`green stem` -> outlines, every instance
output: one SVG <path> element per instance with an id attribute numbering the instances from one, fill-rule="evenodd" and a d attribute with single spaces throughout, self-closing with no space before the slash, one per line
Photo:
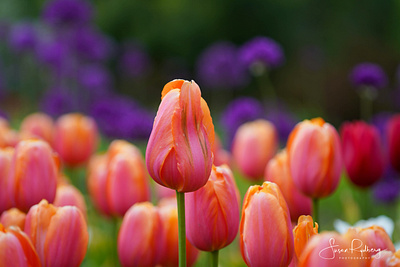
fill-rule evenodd
<path id="1" fill-rule="evenodd" d="M 319 199 L 317 198 L 313 198 L 313 216 L 314 222 L 318 222 L 320 224 L 319 220 L 319 212 L 318 207 Z M 319 224 L 319 228 L 320 226 Z"/>
<path id="2" fill-rule="evenodd" d="M 177 200 L 178 212 L 178 229 L 179 235 L 178 233 L 179 241 L 178 245 L 179 251 L 179 267 L 186 267 L 186 240 L 185 219 L 185 196 L 183 192 L 180 192 L 176 191 Z"/>
<path id="3" fill-rule="evenodd" d="M 373 102 L 377 96 L 377 94 L 374 88 L 366 87 L 365 86 L 360 93 L 360 116 L 362 120 L 367 121 L 370 119 L 373 114 Z"/>
<path id="4" fill-rule="evenodd" d="M 117 251 L 118 243 L 118 230 L 119 232 L 118 225 L 118 218 L 113 216 L 112 221 L 113 226 L 112 224 L 113 229 L 112 238 L 113 239 L 111 243 L 112 245 L 112 250 L 114 266 L 120 266 L 119 264 L 118 249 Z"/>
<path id="5" fill-rule="evenodd" d="M 209 253 L 211 253 L 211 267 L 218 267 L 218 266 L 219 250 L 216 250 Z"/>

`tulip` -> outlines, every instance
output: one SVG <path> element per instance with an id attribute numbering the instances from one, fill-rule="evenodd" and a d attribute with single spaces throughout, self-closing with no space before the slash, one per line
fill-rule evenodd
<path id="1" fill-rule="evenodd" d="M 125 213 L 133 204 L 150 200 L 150 190 L 143 158 L 140 152 L 134 145 L 122 140 L 115 140 L 110 145 L 106 155 L 98 155 L 92 158 L 89 164 L 88 187 L 90 195 L 97 208 L 105 215 L 116 215 L 123 216 Z"/>
<path id="2" fill-rule="evenodd" d="M 43 267 L 50 266 L 56 266 L 60 267 L 65 266 L 72 267 L 80 265 L 85 256 L 88 244 L 88 236 L 87 225 L 84 217 L 80 210 L 74 206 L 56 207 L 44 200 L 42 200 L 39 204 L 32 207 L 27 214 L 25 225 L 25 231 L 32 241 L 35 247 Z"/>
<path id="3" fill-rule="evenodd" d="M 240 224 L 240 244 L 242 257 L 248 266 L 288 266 L 292 259 L 294 251 L 294 244 L 290 214 L 287 205 L 279 188 L 276 184 L 269 182 L 264 182 L 262 186 L 251 186 L 247 192 L 244 200 L 242 212 L 242 220 Z"/>
<path id="4" fill-rule="evenodd" d="M 11 129 L 7 120 L 3 118 L 0 118 L 0 148 L 4 148 L 9 146 L 13 147 L 18 143 L 19 139 L 18 133 L 15 130 Z"/>
<path id="5" fill-rule="evenodd" d="M 153 187 L 155 192 L 156 192 L 157 198 L 159 200 L 173 198 L 176 202 L 176 193 L 175 191 L 171 189 L 160 185 L 156 183 L 153 183 Z"/>
<path id="6" fill-rule="evenodd" d="M 39 138 L 47 142 L 51 145 L 53 144 L 54 132 L 54 124 L 53 119 L 49 116 L 43 113 L 34 113 L 24 118 L 25 119 L 21 123 L 20 130 L 21 134 L 27 136 L 31 137 Z"/>
<path id="7" fill-rule="evenodd" d="M 0 217 L 0 223 L 6 228 L 12 226 L 17 226 L 21 229 L 24 229 L 26 214 L 16 208 L 12 208 L 8 210 L 3 212 Z"/>
<path id="8" fill-rule="evenodd" d="M 11 191 L 11 166 L 12 158 L 14 151 L 14 149 L 9 147 L 10 148 L 4 148 L 0 149 L 0 214 L 4 211 L 12 207 L 13 206 L 13 202 L 11 199 L 12 196 Z"/>
<path id="9" fill-rule="evenodd" d="M 381 142 L 379 133 L 375 126 L 359 121 L 360 122 L 346 123 L 342 126 L 341 130 L 343 157 L 345 166 L 350 179 L 355 185 L 362 187 L 369 187 L 381 178 L 385 169 L 385 161 L 383 147 Z"/>
<path id="10" fill-rule="evenodd" d="M 371 260 L 370 267 L 385 267 L 389 266 L 394 267 L 400 267 L 400 250 L 397 250 L 394 254 L 392 251 L 388 251 L 384 250 L 374 255 Z"/>
<path id="11" fill-rule="evenodd" d="M 297 218 L 302 215 L 307 215 L 311 214 L 312 204 L 311 199 L 302 194 L 297 188 L 294 183 L 290 173 L 288 162 L 287 154 L 286 150 L 284 150 L 277 154 L 274 158 L 270 160 L 266 168 L 265 173 L 265 180 L 276 183 L 279 187 L 285 199 L 289 209 L 292 221 L 297 221 Z"/>
<path id="12" fill-rule="evenodd" d="M 162 200 L 159 204 L 159 212 L 162 223 L 163 231 L 162 230 L 163 236 L 159 239 L 164 241 L 162 248 L 161 248 L 159 264 L 164 267 L 173 267 L 178 266 L 178 218 L 177 207 L 175 198 L 168 198 Z M 193 266 L 198 257 L 199 251 L 186 239 L 186 248 L 187 266 Z"/>
<path id="13" fill-rule="evenodd" d="M 19 142 L 14 153 L 11 165 L 11 193 L 14 198 L 15 206 L 23 211 L 28 211 L 30 207 L 38 203 L 43 199 L 53 202 L 56 192 L 57 181 L 59 162 L 48 143 L 41 140 L 30 139 Z"/>
<path id="14" fill-rule="evenodd" d="M 121 225 L 118 236 L 118 253 L 121 265 L 133 267 L 136 266 L 149 267 L 154 266 L 159 262 L 161 249 L 161 248 L 165 240 L 161 240 L 163 233 L 162 223 L 158 209 L 148 202 L 142 202 L 134 205 L 126 212 Z"/>
<path id="15" fill-rule="evenodd" d="M 400 114 L 398 114 L 391 117 L 387 123 L 386 134 L 388 142 L 390 162 L 394 169 L 395 169 L 400 172 Z"/>
<path id="16" fill-rule="evenodd" d="M 213 164 L 217 166 L 219 166 L 225 164 L 229 166 L 231 165 L 231 156 L 229 152 L 223 148 L 219 137 L 215 134 L 214 144 L 212 148 L 212 151 L 214 156 L 214 160 Z"/>
<path id="17" fill-rule="evenodd" d="M 87 219 L 87 210 L 85 202 L 85 200 L 82 194 L 77 188 L 72 185 L 68 184 L 58 184 L 55 199 L 53 205 L 58 207 L 69 206 L 74 206 L 78 208 Z"/>
<path id="18" fill-rule="evenodd" d="M 294 239 L 294 243 L 295 253 L 297 257 L 298 260 L 311 237 L 318 234 L 318 225 L 316 222 L 314 227 L 313 220 L 311 216 L 307 216 L 301 215 L 298 220 L 298 223 L 293 230 Z"/>
<path id="19" fill-rule="evenodd" d="M 252 180 L 258 180 L 262 178 L 264 174 L 266 166 L 269 161 L 275 154 L 278 148 L 278 134 L 274 125 L 268 121 L 259 119 L 255 121 L 246 123 L 240 126 L 236 132 L 233 142 L 233 157 L 240 171 L 247 177 Z"/>
<path id="20" fill-rule="evenodd" d="M 26 234 L 17 227 L 12 226 L 8 228 L 3 228 L 5 227 L 0 223 L 0 266 L 15 267 L 40 267 L 41 265 L 37 254 L 34 247 Z"/>
<path id="21" fill-rule="evenodd" d="M 68 165 L 73 167 L 81 165 L 87 162 L 92 154 L 94 153 L 97 148 L 99 137 L 98 129 L 94 120 L 81 114 L 75 113 L 64 115 L 57 119 L 55 126 L 55 130 L 54 145 L 55 149 L 59 154 L 62 160 Z"/>

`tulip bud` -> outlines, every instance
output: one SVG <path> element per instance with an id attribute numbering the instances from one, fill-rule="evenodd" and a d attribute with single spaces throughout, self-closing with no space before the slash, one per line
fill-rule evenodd
<path id="1" fill-rule="evenodd" d="M 246 123 L 240 126 L 236 132 L 233 142 L 233 157 L 240 171 L 247 177 L 252 180 L 259 180 L 263 177 L 267 163 L 275 154 L 278 148 L 278 136 L 277 131 L 274 125 L 268 121 L 260 119 L 255 121 Z"/>
<path id="2" fill-rule="evenodd" d="M 3 225 L 0 224 L 0 266 L 15 267 L 40 267 L 41 265 L 37 254 L 34 247 L 26 234 L 17 227 L 12 226 L 5 229 Z"/>
<path id="3" fill-rule="evenodd" d="M 69 206 L 75 206 L 81 211 L 85 218 L 87 218 L 87 210 L 85 202 L 85 200 L 82 194 L 77 188 L 72 185 L 68 184 L 59 184 L 57 187 L 56 196 L 53 205 L 58 207 Z"/>
<path id="4" fill-rule="evenodd" d="M 32 207 L 27 214 L 25 225 L 25 231 L 32 241 L 35 247 L 43 267 L 51 266 L 66 267 L 71 267 L 80 266 L 85 256 L 88 244 L 88 234 L 86 221 L 79 209 L 73 206 L 57 207 L 50 204 L 44 199 L 39 204 Z"/>
<path id="5" fill-rule="evenodd" d="M 189 241 L 197 248 L 204 251 L 213 251 L 221 249 L 225 247 L 231 243 L 237 235 L 239 224 L 239 203 L 240 199 L 238 190 L 233 178 L 233 175 L 227 164 L 219 167 L 214 166 L 209 179 L 205 186 L 194 192 L 186 194 L 186 231 Z"/>
<path id="6" fill-rule="evenodd" d="M 180 80 L 175 80 L 166 84 L 162 93 L 162 100 L 154 122 L 153 129 L 150 136 L 146 151 L 146 164 L 151 177 L 158 183 L 162 185 L 181 192 L 192 192 L 204 186 L 208 179 L 211 172 L 213 158 L 211 150 L 214 140 L 214 128 L 208 107 L 205 101 L 201 97 L 200 87 L 193 81 L 191 82 Z"/>
<path id="7" fill-rule="evenodd" d="M 400 267 L 400 250 L 397 250 L 394 254 L 392 251 L 388 251 L 384 250 L 374 255 L 371 260 L 370 267 L 385 267 L 389 266 L 394 267 Z"/>
<path id="8" fill-rule="evenodd" d="M 0 149 L 0 215 L 4 211 L 12 207 L 14 202 L 12 200 L 13 196 L 12 191 L 11 168 L 12 157 L 15 149 L 8 147 L 10 148 L 4 148 Z"/>
<path id="9" fill-rule="evenodd" d="M 292 259 L 294 251 L 294 244 L 290 214 L 286 203 L 277 185 L 269 182 L 264 182 L 262 186 L 251 186 L 247 192 L 244 200 L 242 212 L 242 220 L 240 224 L 240 244 L 242 257 L 248 266 L 288 266 Z"/>
<path id="10" fill-rule="evenodd" d="M 313 220 L 311 216 L 307 216 L 301 215 L 298 220 L 298 224 L 296 226 L 293 230 L 294 240 L 294 246 L 297 259 L 299 259 L 303 251 L 311 237 L 318 234 L 318 225 L 319 224 L 315 223 L 315 228 L 314 225 Z"/>
<path id="11" fill-rule="evenodd" d="M 145 267 L 150 266 L 154 266 L 159 262 L 161 249 L 165 241 L 160 239 L 163 235 L 163 230 L 160 215 L 157 208 L 148 202 L 142 202 L 134 205 L 126 212 L 121 225 L 118 236 L 118 253 L 121 265 L 124 266 L 141 266 Z"/>
<path id="12" fill-rule="evenodd" d="M 299 122 L 289 136 L 287 147 L 289 166 L 292 177 L 295 184 L 302 193 L 312 198 L 320 198 L 325 197 L 333 193 L 338 186 L 342 169 L 342 154 L 340 140 L 338 135 L 334 127 L 320 118 Z"/>
<path id="13" fill-rule="evenodd" d="M 312 207 L 312 203 L 311 199 L 302 194 L 299 190 L 295 185 L 291 176 L 289 168 L 287 154 L 286 150 L 284 150 L 271 159 L 266 167 L 265 174 L 265 180 L 275 183 L 278 185 L 285 199 L 289 209 L 292 221 L 296 221 L 299 216 L 311 214 Z"/>
<path id="14" fill-rule="evenodd" d="M 52 118 L 46 114 L 42 113 L 34 113 L 24 118 L 25 119 L 21 123 L 20 130 L 21 134 L 29 137 L 30 138 L 34 137 L 39 138 L 47 142 L 51 145 L 53 144 L 54 132 L 54 123 Z"/>
<path id="15" fill-rule="evenodd" d="M 400 172 L 400 114 L 398 114 L 391 117 L 387 123 L 386 134 L 387 138 L 389 151 L 390 162 L 394 169 L 395 169 Z"/>
<path id="16" fill-rule="evenodd" d="M 3 212 L 0 217 L 0 223 L 6 228 L 12 226 L 17 226 L 21 229 L 24 229 L 26 214 L 16 208 L 12 208 L 8 210 Z"/>
<path id="17" fill-rule="evenodd" d="M 381 178 L 385 169 L 385 161 L 383 148 L 378 131 L 375 126 L 366 124 L 365 122 L 359 121 L 360 122 L 346 123 L 342 126 L 341 130 L 343 157 L 345 166 L 350 179 L 355 185 L 362 187 L 369 187 Z"/>
<path id="18" fill-rule="evenodd" d="M 58 171 L 58 160 L 47 142 L 40 140 L 31 139 L 20 141 L 15 150 L 12 161 L 11 172 L 12 196 L 14 196 L 16 207 L 23 211 L 28 211 L 30 207 L 38 203 L 43 199 L 53 203 L 54 197 L 55 199 Z"/>
<path id="19" fill-rule="evenodd" d="M 97 208 L 106 215 L 116 215 L 123 216 L 125 213 L 133 204 L 150 200 L 150 193 L 149 184 L 147 179 L 145 165 L 141 153 L 134 145 L 122 140 L 115 140 L 110 144 L 109 149 L 106 155 L 101 155 L 93 157 L 90 162 L 89 166 L 88 183 L 88 187 L 90 195 Z"/>
<path id="20" fill-rule="evenodd" d="M 76 166 L 86 163 L 97 148 L 99 136 L 95 121 L 92 118 L 76 113 L 64 115 L 57 119 L 55 127 L 54 147 L 61 158 L 67 165 Z"/>

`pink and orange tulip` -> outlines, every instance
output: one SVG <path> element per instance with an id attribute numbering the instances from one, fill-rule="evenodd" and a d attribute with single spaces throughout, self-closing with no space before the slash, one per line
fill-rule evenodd
<path id="1" fill-rule="evenodd" d="M 201 96 L 200 88 L 194 81 L 174 80 L 166 84 L 162 92 L 162 100 L 157 113 L 147 147 L 146 152 L 146 164 L 151 177 L 158 183 L 164 186 L 175 190 L 182 193 L 195 191 L 205 185 L 211 172 L 213 157 L 211 149 L 214 142 L 214 128 L 208 107 L 205 101 Z"/>
<path id="2" fill-rule="evenodd" d="M 53 205 L 58 207 L 69 206 L 74 206 L 78 208 L 87 219 L 87 210 L 85 201 L 84 197 L 80 191 L 77 188 L 70 184 L 59 184 L 57 187 L 56 195 L 54 200 Z"/>
<path id="3" fill-rule="evenodd" d="M 29 115 L 21 122 L 20 131 L 22 136 L 33 138 L 39 138 L 47 142 L 52 146 L 53 145 L 54 131 L 54 122 L 52 118 L 46 114 L 42 113 L 34 113 Z"/>
<path id="4" fill-rule="evenodd" d="M 312 236 L 317 235 L 318 233 L 318 225 L 316 222 L 314 227 L 313 220 L 311 216 L 307 216 L 301 215 L 298 220 L 298 223 L 293 230 L 294 242 L 294 246 L 295 250 L 296 258 L 299 259 L 304 249 L 308 243 Z"/>
<path id="5" fill-rule="evenodd" d="M 286 150 L 283 150 L 270 160 L 266 168 L 265 173 L 265 180 L 275 183 L 278 185 L 285 199 L 289 209 L 292 221 L 296 222 L 300 215 L 307 215 L 311 214 L 312 210 L 312 203 L 311 199 L 301 193 L 295 185 L 291 176 L 288 163 L 287 154 Z"/>
<path id="6" fill-rule="evenodd" d="M 85 256 L 88 244 L 88 234 L 86 221 L 79 209 L 73 206 L 56 207 L 44 200 L 42 200 L 39 204 L 32 207 L 27 215 L 25 225 L 25 232 L 30 238 L 35 247 L 43 267 L 49 266 L 68 267 L 76 267 L 80 265 Z"/>
<path id="7" fill-rule="evenodd" d="M 391 251 L 387 251 L 385 250 L 378 253 L 373 256 L 370 263 L 370 267 L 389 267 L 387 266 L 394 267 L 400 267 L 400 250 L 398 250 L 394 253 Z"/>
<path id="8" fill-rule="evenodd" d="M 215 251 L 223 248 L 230 244 L 236 236 L 239 228 L 239 203 L 240 199 L 238 190 L 231 171 L 227 165 L 223 165 L 218 167 L 214 166 L 209 179 L 205 186 L 194 192 L 186 194 L 186 221 L 187 225 L 186 231 L 188 239 L 194 246 L 203 251 Z"/>
<path id="9" fill-rule="evenodd" d="M 8 210 L 3 212 L 0 217 L 0 223 L 6 228 L 12 226 L 17 226 L 21 229 L 24 229 L 26 214 L 16 208 L 12 208 Z"/>
<path id="10" fill-rule="evenodd" d="M 4 211 L 12 207 L 13 205 L 12 197 L 13 197 L 12 191 L 11 167 L 12 157 L 15 149 L 8 147 L 10 148 L 0 148 L 0 215 Z"/>
<path id="11" fill-rule="evenodd" d="M 251 186 L 247 192 L 244 200 L 242 212 L 242 219 L 240 225 L 240 244 L 242 256 L 247 265 L 251 267 L 266 266 L 288 266 L 292 259 L 294 252 L 294 244 L 290 214 L 287 205 L 279 188 L 276 184 L 268 182 L 264 182 L 262 186 Z"/>
<path id="12" fill-rule="evenodd" d="M 386 131 L 387 143 L 388 141 L 389 154 L 390 162 L 392 166 L 395 170 L 400 171 L 400 114 L 397 114 L 390 118 L 388 122 L 387 123 Z"/>
<path id="13" fill-rule="evenodd" d="M 233 142 L 233 148 L 232 148 L 234 160 L 241 172 L 248 178 L 252 180 L 261 180 L 264 174 L 266 166 L 271 158 L 274 156 L 277 151 L 279 143 L 277 131 L 274 125 L 270 122 L 265 120 L 260 119 L 255 121 L 246 123 L 240 126 L 235 135 Z"/>
<path id="14" fill-rule="evenodd" d="M 342 155 L 340 139 L 338 134 L 334 127 L 320 118 L 316 118 L 311 120 L 306 120 L 297 124 L 289 137 L 287 147 L 289 166 L 292 177 L 295 184 L 302 193 L 312 198 L 320 198 L 325 197 L 333 193 L 338 186 L 342 169 Z"/>
<path id="15" fill-rule="evenodd" d="M 3 118 L 0 118 L 0 148 L 5 148 L 10 146 L 13 147 L 17 144 L 19 140 L 19 136 L 17 132 L 15 130 L 11 129 L 7 120 Z"/>

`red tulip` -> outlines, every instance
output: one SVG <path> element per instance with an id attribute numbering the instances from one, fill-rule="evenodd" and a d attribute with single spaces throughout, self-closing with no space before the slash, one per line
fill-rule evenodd
<path id="1" fill-rule="evenodd" d="M 92 118 L 76 113 L 64 115 L 57 119 L 55 127 L 54 147 L 59 154 L 61 158 L 67 165 L 76 166 L 86 163 L 97 148 L 99 136 L 95 121 Z"/>
<path id="2" fill-rule="evenodd" d="M 209 179 L 205 186 L 194 192 L 186 194 L 186 221 L 187 225 L 186 231 L 189 241 L 197 248 L 204 251 L 213 251 L 221 249 L 225 247 L 231 243 L 237 235 L 239 224 L 239 203 L 240 199 L 238 190 L 231 171 L 228 166 L 224 165 L 219 167 L 214 166 Z"/>
<path id="3" fill-rule="evenodd" d="M 298 123 L 290 135 L 287 146 L 288 159 L 290 170 L 294 183 L 302 193 L 312 198 L 320 198 L 325 197 L 333 193 L 338 186 L 342 169 L 342 154 L 340 140 L 338 135 L 334 127 L 320 118 L 308 120 Z"/>
<path id="4" fill-rule="evenodd" d="M 248 266 L 288 266 L 292 259 L 294 252 L 294 248 L 292 228 L 289 211 L 286 203 L 277 185 L 269 182 L 264 182 L 262 186 L 251 186 L 247 192 L 244 200 L 242 214 L 242 220 L 240 226 L 240 244 L 242 256 Z"/>
<path id="5" fill-rule="evenodd" d="M 39 138 L 47 142 L 51 145 L 53 144 L 54 132 L 54 123 L 52 118 L 46 114 L 42 113 L 34 113 L 24 118 L 25 119 L 21 123 L 20 130 L 21 134 L 25 136 Z"/>
<path id="6" fill-rule="evenodd" d="M 398 114 L 391 117 L 387 123 L 387 136 L 389 151 L 390 162 L 394 169 L 395 169 L 400 172 L 400 114 Z"/>
<path id="7" fill-rule="evenodd" d="M 381 178 L 385 169 L 385 161 L 383 148 L 378 131 L 373 125 L 369 125 L 364 122 L 360 121 L 358 122 L 350 123 L 346 123 L 342 126 L 341 130 L 343 157 L 346 169 L 350 179 L 355 185 L 362 187 L 369 187 Z"/>
<path id="8" fill-rule="evenodd" d="M 235 135 L 233 142 L 233 157 L 240 171 L 247 177 L 252 180 L 259 180 L 263 177 L 267 163 L 275 154 L 278 148 L 278 136 L 277 131 L 274 125 L 268 121 L 262 119 L 246 123 L 240 126 Z"/>
<path id="9" fill-rule="evenodd" d="M 284 150 L 271 159 L 266 167 L 265 174 L 265 180 L 275 183 L 278 185 L 285 199 L 289 209 L 292 221 L 296 222 L 298 217 L 302 215 L 307 215 L 311 214 L 312 208 L 312 203 L 311 199 L 302 194 L 297 188 L 294 183 L 290 173 L 288 162 L 287 154 L 286 150 Z"/>
<path id="10" fill-rule="evenodd" d="M 37 254 L 28 236 L 17 227 L 12 226 L 5 229 L 3 225 L 0 224 L 0 266 L 9 267 L 40 267 L 41 265 Z"/>
<path id="11" fill-rule="evenodd" d="M 146 151 L 146 161 L 148 170 L 151 176 L 157 183 L 180 192 L 191 192 L 200 188 L 205 185 L 211 172 L 213 158 L 211 150 L 214 140 L 214 129 L 208 107 L 205 101 L 201 97 L 200 87 L 193 81 L 176 80 L 167 83 L 162 92 L 162 101 L 156 116 Z"/>
<path id="12" fill-rule="evenodd" d="M 17 226 L 21 229 L 24 229 L 26 214 L 16 208 L 12 208 L 8 210 L 3 212 L 0 217 L 0 223 L 6 228 L 12 226 Z"/>
<path id="13" fill-rule="evenodd" d="M 85 256 L 88 244 L 88 234 L 86 221 L 79 209 L 73 206 L 57 207 L 50 204 L 44 199 L 39 204 L 32 207 L 27 215 L 25 225 L 25 231 L 32 241 L 35 247 L 43 267 L 49 266 L 55 266 L 60 267 L 64 266 L 69 267 L 80 266 Z"/>
<path id="14" fill-rule="evenodd" d="M 4 211 L 12 207 L 13 206 L 13 202 L 11 198 L 13 197 L 12 191 L 11 168 L 12 157 L 14 152 L 14 148 L 2 148 L 0 151 L 0 215 Z"/>

